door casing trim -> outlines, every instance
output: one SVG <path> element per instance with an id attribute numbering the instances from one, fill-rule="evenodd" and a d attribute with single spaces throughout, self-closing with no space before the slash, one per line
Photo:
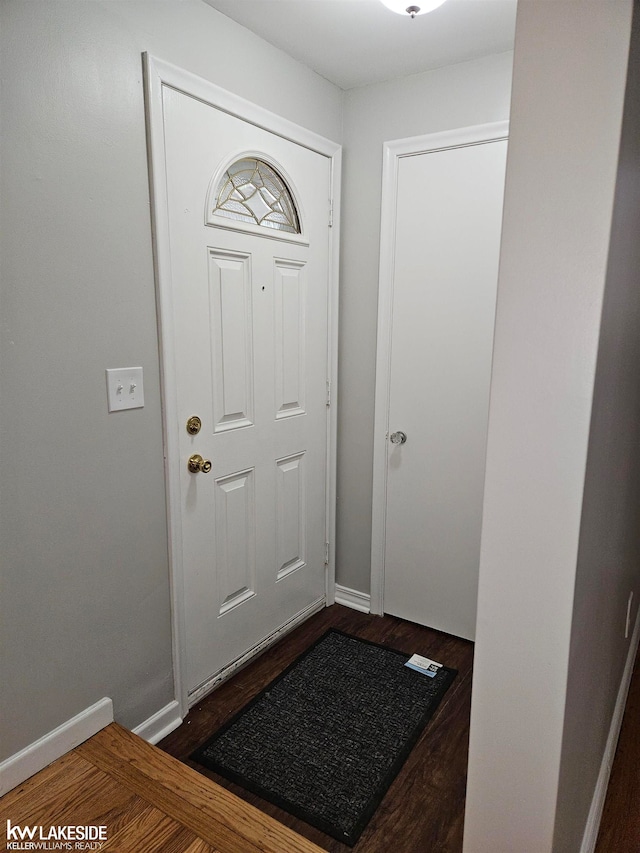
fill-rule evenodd
<path id="1" fill-rule="evenodd" d="M 332 203 L 333 216 L 329 236 L 327 379 L 331 384 L 331 405 L 327 407 L 326 522 L 326 541 L 329 545 L 325 576 L 325 593 L 327 606 L 335 602 L 335 529 L 336 521 L 337 421 L 338 339 L 340 199 L 342 149 L 340 145 L 267 110 L 194 74 L 145 52 L 142 56 L 143 66 L 148 159 L 159 343 L 169 550 L 174 696 L 184 718 L 189 708 L 186 678 L 186 633 L 180 514 L 178 409 L 175 388 L 175 332 L 170 311 L 172 290 L 169 237 L 168 197 L 166 184 L 162 93 L 164 86 L 170 87 L 326 157 L 331 161 L 331 199 L 327 199 L 327 217 Z"/>
<path id="2" fill-rule="evenodd" d="M 389 428 L 389 420 L 393 300 L 398 170 L 400 158 L 449 149 L 508 139 L 509 121 L 499 121 L 447 131 L 383 142 L 383 170 L 382 187 L 376 370 L 374 429 L 371 566 L 370 612 L 379 615 L 384 614 L 384 600 L 387 476 L 387 439 Z"/>

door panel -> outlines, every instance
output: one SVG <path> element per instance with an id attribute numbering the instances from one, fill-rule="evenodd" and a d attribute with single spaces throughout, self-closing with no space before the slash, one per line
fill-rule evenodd
<path id="1" fill-rule="evenodd" d="M 215 432 L 251 425 L 253 421 L 253 322 L 250 255 L 212 250 L 209 255 L 210 333 L 212 348 L 212 383 L 213 423 Z"/>
<path id="2" fill-rule="evenodd" d="M 405 444 L 388 443 L 384 611 L 464 638 L 474 638 L 490 376 L 507 141 L 494 141 L 399 158 L 390 383 L 389 431 L 402 430 L 408 436 Z"/>
<path id="3" fill-rule="evenodd" d="M 305 344 L 306 292 L 304 278 L 304 265 L 292 260 L 275 259 L 274 266 L 275 327 L 276 364 L 276 418 L 288 417 L 304 413 L 305 369 Z"/>
<path id="4" fill-rule="evenodd" d="M 218 615 L 222 615 L 256 595 L 256 581 L 255 520 L 256 516 L 254 478 L 254 470 L 250 469 L 216 480 L 215 508 L 216 512 L 214 537 L 216 545 L 216 565 L 219 582 L 219 608 Z"/>
<path id="5" fill-rule="evenodd" d="M 326 399 L 328 320 L 328 199 L 330 195 L 330 159 L 173 89 L 163 89 L 168 206 L 173 288 L 173 313 L 177 403 L 181 446 L 182 542 L 184 571 L 187 683 L 190 694 L 204 687 L 222 670 L 325 596 L 325 551 L 327 414 Z M 250 152 L 280 164 L 292 181 L 300 204 L 304 232 L 301 238 L 265 228 L 242 232 L 234 221 L 211 215 L 205 204 L 213 176 L 232 160 Z M 194 452 L 212 461 L 210 474 L 188 472 L 187 461 Z M 202 432 L 191 437 L 184 426 L 194 413 L 202 418 Z"/>
<path id="6" fill-rule="evenodd" d="M 304 452 L 276 461 L 277 470 L 276 499 L 277 581 L 281 580 L 291 572 L 305 565 L 306 515 L 305 475 L 306 471 Z"/>

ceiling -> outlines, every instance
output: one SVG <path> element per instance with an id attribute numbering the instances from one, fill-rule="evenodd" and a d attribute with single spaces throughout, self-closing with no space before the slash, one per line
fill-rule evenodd
<path id="1" fill-rule="evenodd" d="M 412 19 L 390 11 L 377 0 L 204 0 L 208 4 L 306 65 L 342 89 L 348 89 L 412 74 L 512 49 L 515 25 L 516 0 L 450 0 L 434 11 Z"/>

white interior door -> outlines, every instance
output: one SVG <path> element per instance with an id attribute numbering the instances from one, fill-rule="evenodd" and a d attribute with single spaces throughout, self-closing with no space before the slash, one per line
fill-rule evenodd
<path id="1" fill-rule="evenodd" d="M 507 142 L 503 139 L 430 151 L 398 158 L 389 385 L 389 405 L 386 440 L 386 517 L 384 533 L 384 611 L 464 638 L 474 638 L 490 377 Z"/>
<path id="2" fill-rule="evenodd" d="M 191 702 L 207 690 L 221 673 L 292 620 L 322 604 L 325 595 L 328 297 L 330 159 L 175 89 L 163 87 L 163 119 L 172 291 L 172 313 L 177 425 L 180 446 L 179 479 L 186 646 L 186 680 Z M 226 169 L 235 162 L 255 158 L 272 165 L 290 187 L 303 231 L 298 235 L 212 213 Z M 269 194 L 259 191 L 247 201 L 261 221 Z M 187 462 L 194 453 L 211 462 L 211 471 L 189 471 Z M 187 420 L 196 414 L 203 425 L 196 436 L 187 432 Z M 242 177 L 237 184 L 247 197 L 252 195 Z"/>

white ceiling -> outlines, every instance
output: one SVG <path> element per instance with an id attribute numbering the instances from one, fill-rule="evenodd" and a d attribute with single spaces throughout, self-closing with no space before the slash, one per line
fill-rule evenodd
<path id="1" fill-rule="evenodd" d="M 204 0 L 210 5 L 309 67 L 341 88 L 346 89 L 400 77 L 512 49 L 515 25 L 516 0 L 450 0 L 432 12 L 412 19 L 393 13 L 376 0 Z"/>

